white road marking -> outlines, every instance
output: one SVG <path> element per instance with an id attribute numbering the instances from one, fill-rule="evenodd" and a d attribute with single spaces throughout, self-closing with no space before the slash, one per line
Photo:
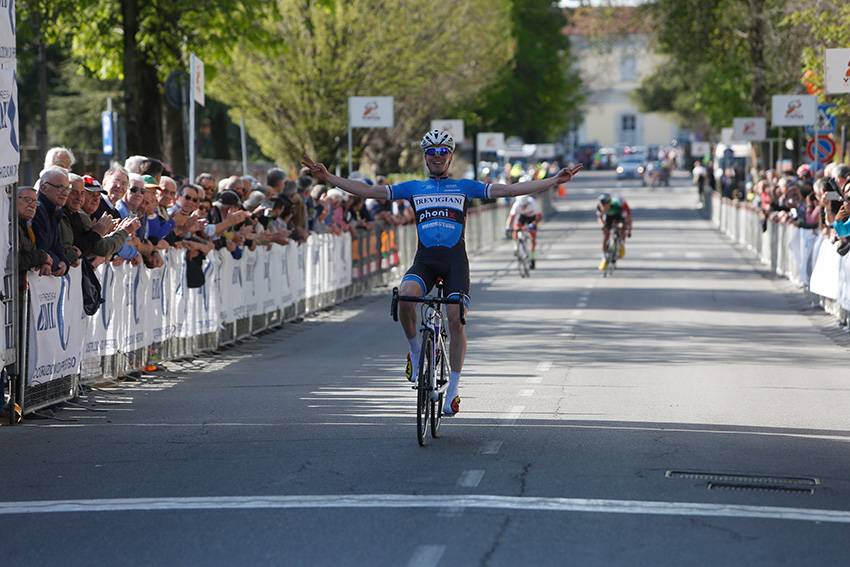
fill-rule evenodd
<path id="1" fill-rule="evenodd" d="M 586 308 L 588 304 L 586 303 L 588 302 L 580 302 L 575 306 L 578 308 Z"/>
<path id="2" fill-rule="evenodd" d="M 532 376 L 528 378 L 527 378 L 526 382 L 530 384 L 539 384 L 543 382 L 543 377 L 539 376 Z"/>
<path id="3" fill-rule="evenodd" d="M 487 442 L 481 452 L 482 454 L 487 455 L 494 455 L 498 453 L 503 445 L 503 441 L 499 440 L 495 440 Z"/>
<path id="4" fill-rule="evenodd" d="M 458 486 L 466 488 L 474 488 L 478 486 L 483 478 L 485 471 L 483 470 L 467 470 L 462 473 L 457 483 Z"/>
<path id="5" fill-rule="evenodd" d="M 698 252 L 694 252 L 690 251 L 692 252 L 686 252 L 685 254 L 685 258 L 692 259 L 698 259 L 703 258 L 703 254 Z"/>
<path id="6" fill-rule="evenodd" d="M 552 362 L 550 361 L 543 361 L 537 364 L 536 371 L 539 372 L 548 372 L 552 367 Z"/>
<path id="7" fill-rule="evenodd" d="M 521 397 L 532 397 L 535 391 L 534 389 L 524 389 L 520 390 L 519 395 Z"/>
<path id="8" fill-rule="evenodd" d="M 261 509 L 446 509 L 446 502 L 453 501 L 453 507 L 468 509 L 528 510 L 555 512 L 576 512 L 705 517 L 750 518 L 850 524 L 850 511 L 746 505 L 681 502 L 504 496 L 496 495 L 470 495 L 345 494 L 339 495 L 263 496 L 211 497 L 178 497 L 5 502 L 0 504 L 0 515 L 154 511 Z"/>
<path id="9" fill-rule="evenodd" d="M 439 562 L 446 549 L 446 545 L 420 545 L 415 550 L 412 558 L 407 564 L 408 567 L 435 567 Z"/>
<path id="10" fill-rule="evenodd" d="M 522 414 L 526 406 L 518 405 L 516 406 L 512 406 L 508 413 L 505 416 L 505 420 L 506 424 L 511 425 L 515 424 Z"/>
<path id="11" fill-rule="evenodd" d="M 653 252 L 646 255 L 647 258 L 661 258 L 665 257 L 665 253 L 661 252 Z"/>

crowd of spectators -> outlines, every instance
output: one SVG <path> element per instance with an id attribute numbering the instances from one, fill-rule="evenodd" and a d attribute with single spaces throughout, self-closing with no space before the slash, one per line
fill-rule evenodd
<path id="1" fill-rule="evenodd" d="M 766 230 L 768 221 L 791 224 L 808 229 L 817 230 L 836 245 L 839 254 L 844 255 L 850 250 L 850 187 L 850 165 L 830 163 L 816 173 L 806 164 L 800 165 L 796 170 L 790 169 L 784 171 L 770 170 L 762 172 L 749 187 L 745 199 L 751 206 L 762 212 L 764 221 L 762 227 Z"/>
<path id="2" fill-rule="evenodd" d="M 86 278 L 93 278 L 93 269 L 106 262 L 156 268 L 163 265 L 163 253 L 173 247 L 186 250 L 188 287 L 201 287 L 204 283 L 202 261 L 212 250 L 224 250 L 238 260 L 245 249 L 304 242 L 312 234 L 338 234 L 370 230 L 376 222 L 392 226 L 413 222 L 413 211 L 404 204 L 372 199 L 366 200 L 315 183 L 306 167 L 293 179 L 280 167 L 268 170 L 264 184 L 249 176 L 230 176 L 219 180 L 205 171 L 192 180 L 173 175 L 159 159 L 133 155 L 122 164 L 114 163 L 101 178 L 73 173 L 75 158 L 69 148 L 50 148 L 35 186 L 17 187 L 19 273 L 22 290 L 26 285 L 26 273 L 32 271 L 42 275 L 62 276 L 73 266 L 83 267 L 83 289 L 85 298 Z M 361 180 L 370 184 L 387 182 L 380 177 L 374 181 L 360 176 Z"/>

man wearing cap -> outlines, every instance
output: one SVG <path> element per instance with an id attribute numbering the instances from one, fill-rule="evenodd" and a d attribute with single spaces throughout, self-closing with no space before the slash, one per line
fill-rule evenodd
<path id="1" fill-rule="evenodd" d="M 92 263 L 94 267 L 100 264 L 104 259 L 109 260 L 118 252 L 140 225 L 138 219 L 132 218 L 117 220 L 113 219 L 109 214 L 103 212 L 99 218 L 97 212 L 102 202 L 102 197 L 106 195 L 106 191 L 96 179 L 90 176 L 83 176 L 84 187 L 85 191 L 82 200 L 80 217 L 83 227 L 89 231 L 99 221 L 105 222 L 112 220 L 117 223 L 112 232 L 102 233 L 103 237 L 94 245 L 91 256 L 96 257 Z"/>
<path id="2" fill-rule="evenodd" d="M 81 210 L 86 191 L 85 186 L 87 179 L 90 183 L 95 182 L 90 176 L 82 177 L 70 173 L 71 189 L 63 209 L 64 215 L 60 222 L 60 229 L 66 256 L 72 265 L 76 265 L 81 257 L 94 255 L 94 248 L 103 236 L 112 232 L 118 223 L 107 214 L 94 223 L 85 223 L 83 217 L 87 216 Z"/>

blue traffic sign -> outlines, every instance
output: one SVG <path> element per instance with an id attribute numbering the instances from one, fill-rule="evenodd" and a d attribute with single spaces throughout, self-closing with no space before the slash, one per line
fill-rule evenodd
<path id="1" fill-rule="evenodd" d="M 112 117 L 112 112 L 108 111 L 103 111 L 101 115 L 102 134 L 103 144 L 102 150 L 104 155 L 114 155 L 114 133 Z"/>
<path id="2" fill-rule="evenodd" d="M 835 132 L 837 123 L 835 115 L 833 113 L 836 105 L 832 103 L 824 103 L 818 105 L 817 114 L 818 135 L 831 134 Z M 806 127 L 806 133 L 810 136 L 814 136 L 814 128 L 811 126 Z"/>

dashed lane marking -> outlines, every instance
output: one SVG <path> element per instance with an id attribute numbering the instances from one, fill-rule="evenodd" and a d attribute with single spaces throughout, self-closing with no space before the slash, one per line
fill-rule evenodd
<path id="1" fill-rule="evenodd" d="M 709 503 L 568 498 L 503 496 L 497 495 L 468 495 L 346 494 L 342 495 L 182 497 L 150 498 L 31 501 L 0 503 L 0 515 L 165 511 L 204 510 L 262 509 L 443 509 L 452 501 L 452 507 L 467 509 L 486 509 L 559 512 L 577 512 L 640 515 L 656 515 L 698 517 L 754 518 L 777 520 L 850 524 L 850 511 L 819 509 Z M 436 550 L 431 548 L 430 553 L 436 556 Z M 420 552 L 418 547 L 415 558 Z"/>
<path id="2" fill-rule="evenodd" d="M 535 391 L 534 389 L 524 389 L 520 390 L 519 395 L 521 397 L 532 397 Z"/>
<path id="3" fill-rule="evenodd" d="M 552 367 L 552 362 L 550 361 L 543 361 L 537 364 L 536 371 L 539 372 L 548 372 Z"/>
<path id="4" fill-rule="evenodd" d="M 543 381 L 543 377 L 539 376 L 532 376 L 528 378 L 527 378 L 526 382 L 530 384 L 541 384 Z"/>
<path id="5" fill-rule="evenodd" d="M 444 545 L 419 545 L 415 550 L 413 556 L 407 564 L 410 567 L 435 567 L 439 562 L 445 552 L 446 546 Z"/>
<path id="6" fill-rule="evenodd" d="M 464 488 L 474 488 L 479 485 L 485 474 L 485 470 L 468 470 L 463 472 L 458 480 L 457 485 Z"/>
<path id="7" fill-rule="evenodd" d="M 493 455 L 498 454 L 504 442 L 500 440 L 494 440 L 486 443 L 482 449 L 481 453 L 485 455 Z"/>

